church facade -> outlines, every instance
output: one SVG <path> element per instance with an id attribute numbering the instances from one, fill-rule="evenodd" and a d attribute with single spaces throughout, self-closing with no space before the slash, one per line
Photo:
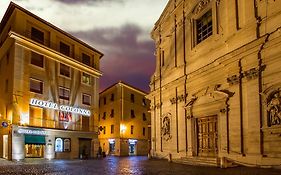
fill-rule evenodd
<path id="1" fill-rule="evenodd" d="M 190 1 L 184 0 L 169 0 L 166 7 L 152 30 L 151 34 L 156 46 L 155 54 L 156 58 L 156 67 L 150 83 L 151 93 L 147 96 L 151 101 L 151 116 L 152 138 L 151 153 L 153 157 L 170 159 L 175 162 L 210 165 L 226 167 L 236 164 L 240 164 L 248 166 L 268 167 L 280 166 L 281 162 L 281 132 L 281 74 L 280 70 L 281 60 L 281 35 L 280 22 L 281 2 L 272 0 L 266 1 L 249 1 L 235 0 L 231 1 L 219 0 L 194 0 Z"/>

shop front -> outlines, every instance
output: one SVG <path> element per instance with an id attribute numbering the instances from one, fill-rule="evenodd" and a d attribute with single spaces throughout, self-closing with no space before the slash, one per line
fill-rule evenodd
<path id="1" fill-rule="evenodd" d="M 85 158 L 89 158 L 97 152 L 94 145 L 98 143 L 97 137 L 94 132 L 89 132 L 75 131 L 52 129 L 40 128 L 19 126 L 13 125 L 12 128 L 12 145 L 11 143 L 12 151 L 12 160 L 22 160 L 26 158 L 35 158 L 58 159 L 68 159 Z"/>

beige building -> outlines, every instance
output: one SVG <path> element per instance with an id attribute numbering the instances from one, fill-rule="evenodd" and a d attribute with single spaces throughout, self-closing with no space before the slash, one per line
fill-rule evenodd
<path id="1" fill-rule="evenodd" d="M 140 90 L 125 83 L 121 81 L 109 87 L 100 93 L 100 107 L 99 122 L 100 132 L 99 137 L 100 145 L 103 151 L 110 155 L 124 156 L 131 155 L 147 155 L 149 151 L 150 147 L 150 137 L 151 133 L 150 126 L 150 113 L 148 113 L 149 108 L 150 104 L 149 100 L 144 97 L 148 94 Z"/>
<path id="2" fill-rule="evenodd" d="M 174 161 L 191 164 L 205 164 L 225 167 L 234 164 L 241 164 L 249 166 L 273 166 L 281 164 L 281 81 L 280 77 L 281 59 L 281 1 L 230 0 L 169 0 L 167 5 L 156 24 L 151 33 L 156 45 L 156 68 L 150 83 L 151 91 L 148 97 L 151 101 L 152 133 L 152 156 L 170 158 Z"/>
<path id="3" fill-rule="evenodd" d="M 11 2 L 0 24 L 0 117 L 1 123 L 0 134 L 0 157 L 11 160 L 20 160 L 30 157 L 40 157 L 49 159 L 58 158 L 78 158 L 91 157 L 95 156 L 98 149 L 97 123 L 98 109 L 98 100 L 99 78 L 101 75 L 99 68 L 99 62 L 103 54 L 90 46 L 19 6 Z"/>

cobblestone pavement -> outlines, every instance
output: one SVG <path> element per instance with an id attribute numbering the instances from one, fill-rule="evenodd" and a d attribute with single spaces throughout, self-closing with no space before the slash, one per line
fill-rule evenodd
<path id="1" fill-rule="evenodd" d="M 198 175 L 281 175 L 281 169 L 264 169 L 244 167 L 239 167 L 224 169 L 209 167 L 200 167 L 192 166 L 170 163 L 166 160 L 148 160 L 147 157 L 107 157 L 103 159 L 81 160 L 53 160 L 49 161 L 41 159 L 29 159 L 22 162 L 11 162 L 1 159 L 0 160 L 0 174 L 11 175 L 72 175 L 122 175 L 120 174 L 129 175 Z"/>

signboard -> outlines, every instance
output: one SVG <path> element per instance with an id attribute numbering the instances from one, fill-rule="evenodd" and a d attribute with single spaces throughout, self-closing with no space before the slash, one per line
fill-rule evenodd
<path id="1" fill-rule="evenodd" d="M 60 105 L 56 103 L 40 100 L 32 98 L 30 100 L 30 105 L 37 106 L 39 107 L 51 109 L 58 110 L 62 111 L 67 112 L 78 114 L 85 116 L 91 116 L 91 112 L 90 110 L 77 107 L 75 107 L 64 105 Z"/>
<path id="2" fill-rule="evenodd" d="M 20 134 L 35 135 L 47 135 L 47 132 L 42 130 L 37 130 L 27 129 L 21 128 L 16 131 Z"/>
<path id="3" fill-rule="evenodd" d="M 8 127 L 9 123 L 8 125 L 8 122 L 4 121 L 2 121 L 1 124 L 2 127 L 4 128 Z"/>

